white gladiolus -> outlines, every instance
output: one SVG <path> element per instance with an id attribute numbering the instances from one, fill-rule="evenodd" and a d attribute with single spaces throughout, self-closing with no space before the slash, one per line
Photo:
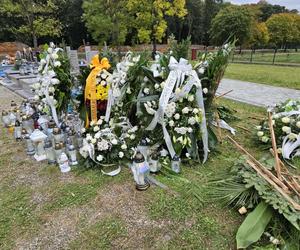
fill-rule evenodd
<path id="1" fill-rule="evenodd" d="M 94 132 L 98 132 L 100 130 L 99 126 L 96 126 L 93 128 Z"/>
<path id="2" fill-rule="evenodd" d="M 91 141 L 92 144 L 94 144 L 98 141 L 97 140 L 96 138 L 92 138 Z"/>
<path id="3" fill-rule="evenodd" d="M 182 109 L 182 113 L 185 114 L 187 114 L 189 112 L 189 108 L 187 107 L 186 107 Z"/>
<path id="4" fill-rule="evenodd" d="M 262 137 L 264 134 L 264 132 L 262 131 L 258 131 L 257 134 L 258 137 Z"/>
<path id="5" fill-rule="evenodd" d="M 118 155 L 120 157 L 118 158 L 123 158 L 124 156 L 124 154 L 121 150 Z"/>
<path id="6" fill-rule="evenodd" d="M 283 126 L 282 129 L 282 131 L 286 133 L 286 134 L 290 134 L 291 132 L 291 128 L 287 126 Z"/>
<path id="7" fill-rule="evenodd" d="M 96 158 L 98 162 L 101 162 L 103 160 L 103 156 L 102 155 L 98 155 L 97 158 Z"/>
<path id="8" fill-rule="evenodd" d="M 281 119 L 283 123 L 288 124 L 286 123 L 290 123 L 290 118 L 288 117 L 284 117 Z"/>
<path id="9" fill-rule="evenodd" d="M 203 88 L 203 93 L 206 94 L 208 93 L 208 89 L 207 88 Z"/>
<path id="10" fill-rule="evenodd" d="M 175 120 L 179 120 L 180 118 L 180 114 L 178 113 L 177 112 L 174 116 Z"/>

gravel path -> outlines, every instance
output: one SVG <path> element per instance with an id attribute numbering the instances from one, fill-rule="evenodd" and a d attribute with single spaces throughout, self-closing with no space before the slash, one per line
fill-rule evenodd
<path id="1" fill-rule="evenodd" d="M 246 103 L 258 106 L 268 107 L 285 101 L 288 99 L 300 99 L 300 90 L 297 90 L 261 84 L 236 80 L 228 79 L 223 79 L 220 85 L 218 90 L 218 94 L 222 94 L 227 92 L 233 90 L 232 92 L 226 95 L 226 98 Z M 300 86 L 300 80 L 299 83 Z"/>

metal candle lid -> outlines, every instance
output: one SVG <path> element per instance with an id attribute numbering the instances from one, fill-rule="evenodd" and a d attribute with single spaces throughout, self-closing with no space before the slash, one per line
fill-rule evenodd
<path id="1" fill-rule="evenodd" d="M 56 143 L 55 146 L 55 150 L 57 150 L 61 149 L 60 143 Z"/>
<path id="2" fill-rule="evenodd" d="M 180 157 L 178 155 L 174 155 L 173 159 L 171 160 L 174 161 L 180 161 Z"/>
<path id="3" fill-rule="evenodd" d="M 143 154 L 139 152 L 137 152 L 134 158 L 134 162 L 137 163 L 141 163 L 145 161 Z"/>
<path id="4" fill-rule="evenodd" d="M 52 147 L 52 143 L 51 140 L 48 139 L 47 141 L 46 139 L 45 146 L 43 147 L 47 148 L 51 148 Z"/>

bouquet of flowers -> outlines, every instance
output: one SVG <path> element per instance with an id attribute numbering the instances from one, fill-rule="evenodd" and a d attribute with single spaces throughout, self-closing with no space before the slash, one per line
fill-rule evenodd
<path id="1" fill-rule="evenodd" d="M 286 159 L 291 159 L 296 156 L 300 156 L 300 100 L 289 100 L 284 103 L 279 105 L 278 105 L 272 110 L 273 114 L 273 123 L 276 140 L 278 148 L 278 153 L 282 154 L 282 157 Z M 256 127 L 256 134 L 259 141 L 264 144 L 271 145 L 270 135 L 268 121 L 264 119 L 260 125 Z"/>

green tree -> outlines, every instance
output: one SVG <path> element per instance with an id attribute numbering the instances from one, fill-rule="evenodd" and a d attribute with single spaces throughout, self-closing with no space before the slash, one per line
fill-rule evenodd
<path id="1" fill-rule="evenodd" d="M 31 38 L 35 49 L 37 48 L 38 42 L 38 38 L 48 36 L 55 37 L 61 35 L 61 25 L 59 21 L 55 16 L 55 14 L 58 8 L 54 1 L 50 0 L 2 0 L 0 4 L 0 8 L 2 12 L 4 11 L 8 13 L 11 17 L 21 19 L 23 23 L 19 26 L 15 22 L 11 28 L 14 34 L 19 34 L 23 35 L 25 39 Z M 60 3 L 65 0 L 61 0 Z"/>
<path id="2" fill-rule="evenodd" d="M 266 24 L 268 28 L 270 36 L 270 40 L 275 46 L 283 48 L 287 48 L 287 44 L 288 45 L 292 43 L 299 42 L 299 36 L 300 38 L 298 24 L 297 26 L 299 16 L 294 14 L 284 13 L 280 13 L 282 14 L 275 14 L 270 17 L 267 21 Z"/>
<path id="3" fill-rule="evenodd" d="M 270 38 L 267 26 L 266 25 L 264 22 L 262 23 L 255 22 L 252 28 L 250 43 L 251 46 L 254 47 L 262 47 L 268 44 Z"/>
<path id="4" fill-rule="evenodd" d="M 251 34 L 251 30 L 253 22 L 253 17 L 246 7 L 231 5 L 220 10 L 219 12 L 212 21 L 210 32 L 210 36 L 212 40 L 215 44 L 220 45 L 230 37 L 228 36 L 235 36 L 238 40 L 237 44 L 242 45 L 249 41 Z"/>
<path id="5" fill-rule="evenodd" d="M 126 39 L 127 34 L 131 24 L 130 17 L 127 12 L 126 7 L 126 0 L 84 0 L 83 5 L 83 19 L 88 30 L 92 35 L 93 39 L 101 43 L 106 42 L 114 46 L 118 46 L 124 43 Z"/>
<path id="6" fill-rule="evenodd" d="M 174 0 L 170 1 L 158 0 L 127 0 L 127 7 L 130 12 L 134 17 L 133 24 L 134 27 L 137 31 L 137 37 L 139 42 L 144 42 L 149 43 L 151 40 L 153 43 L 153 54 L 156 50 L 156 42 L 161 41 L 165 34 L 167 27 L 166 16 L 176 16 L 180 18 L 185 16 L 187 13 L 185 6 L 186 3 L 185 0 Z"/>

